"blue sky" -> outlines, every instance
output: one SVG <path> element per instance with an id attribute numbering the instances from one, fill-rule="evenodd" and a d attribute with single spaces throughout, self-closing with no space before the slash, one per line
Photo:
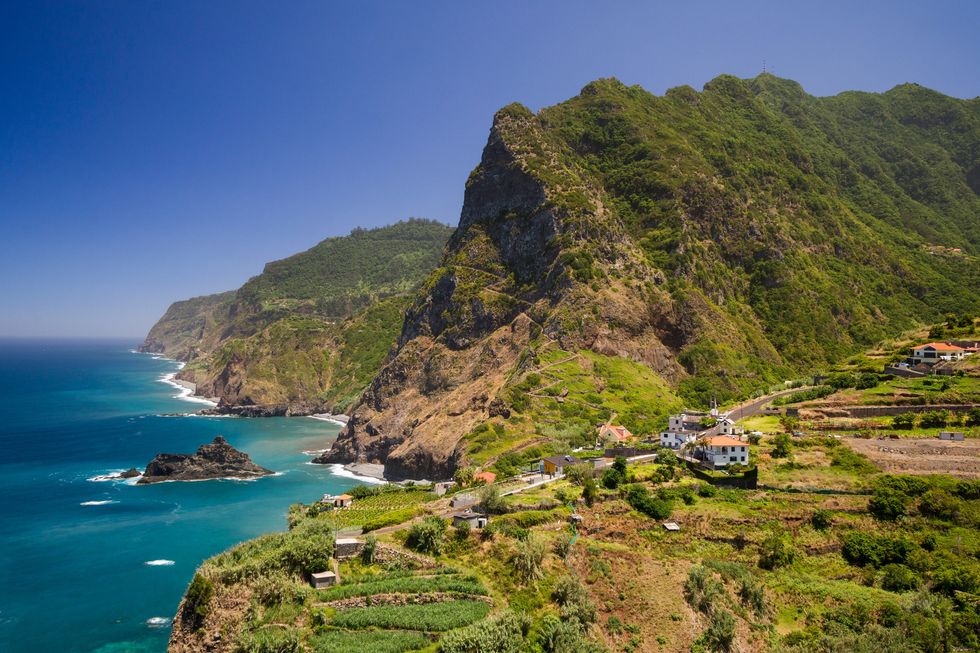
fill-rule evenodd
<path id="1" fill-rule="evenodd" d="M 480 156 L 494 110 L 514 100 L 536 109 L 569 98 L 591 79 L 611 75 L 659 94 L 680 83 L 699 87 L 720 73 L 754 77 L 765 62 L 774 73 L 797 80 L 812 94 L 827 95 L 850 89 L 881 91 L 911 80 L 960 98 L 980 95 L 979 2 L 489 2 L 155 2 L 0 2 L 0 335 L 142 335 L 173 300 L 237 287 L 266 262 L 307 248 L 325 237 L 418 215 L 456 224 L 465 180 Z"/>

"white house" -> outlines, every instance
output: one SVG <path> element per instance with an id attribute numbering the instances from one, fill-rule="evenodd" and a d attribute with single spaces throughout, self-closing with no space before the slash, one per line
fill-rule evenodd
<path id="1" fill-rule="evenodd" d="M 681 431 L 675 431 L 669 430 L 660 433 L 660 442 L 661 446 L 673 449 L 679 449 L 688 444 L 695 442 L 700 432 L 687 430 Z"/>
<path id="2" fill-rule="evenodd" d="M 672 449 L 677 449 L 694 442 L 704 429 L 701 420 L 709 417 L 709 413 L 685 411 L 679 414 L 668 416 L 668 429 L 660 433 L 660 445 Z"/>
<path id="3" fill-rule="evenodd" d="M 749 445 L 735 438 L 728 436 L 719 435 L 706 438 L 702 441 L 700 446 L 703 460 L 717 468 L 737 464 L 747 465 L 749 461 Z"/>
<path id="4" fill-rule="evenodd" d="M 924 363 L 929 364 L 933 364 L 942 361 L 959 361 L 971 352 L 970 350 L 948 342 L 931 342 L 915 346 L 913 349 L 911 358 L 914 364 Z"/>
<path id="5" fill-rule="evenodd" d="M 743 434 L 744 434 L 744 428 L 733 420 L 727 417 L 720 417 L 717 423 L 717 434 L 731 436 L 737 438 Z"/>

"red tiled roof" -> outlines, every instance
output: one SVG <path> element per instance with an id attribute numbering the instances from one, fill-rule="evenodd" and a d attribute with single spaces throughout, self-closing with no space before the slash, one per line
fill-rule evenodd
<path id="1" fill-rule="evenodd" d="M 947 343 L 939 342 L 931 342 L 915 347 L 915 349 L 922 349 L 930 347 L 938 351 L 960 351 L 964 348 L 958 346 Z"/>
<path id="2" fill-rule="evenodd" d="M 706 443 L 711 446 L 746 446 L 746 444 L 734 438 L 726 436 L 714 436 L 706 439 Z"/>

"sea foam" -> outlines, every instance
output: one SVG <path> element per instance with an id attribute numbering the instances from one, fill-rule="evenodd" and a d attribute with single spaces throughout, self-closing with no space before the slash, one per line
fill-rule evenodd
<path id="1" fill-rule="evenodd" d="M 144 565 L 149 566 L 171 566 L 175 565 L 175 561 L 171 560 L 163 559 L 159 559 L 155 560 L 151 560 L 144 562 Z"/>
<path id="2" fill-rule="evenodd" d="M 95 500 L 91 501 L 86 501 L 79 504 L 81 506 L 99 506 L 119 503 L 118 501 L 112 500 Z"/>
<path id="3" fill-rule="evenodd" d="M 164 627 L 169 625 L 171 621 L 170 618 L 164 617 L 151 617 L 145 621 L 147 626 L 152 627 Z"/>

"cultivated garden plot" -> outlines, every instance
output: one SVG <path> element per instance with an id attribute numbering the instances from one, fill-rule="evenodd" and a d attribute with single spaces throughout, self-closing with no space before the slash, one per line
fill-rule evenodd
<path id="1" fill-rule="evenodd" d="M 941 441 L 935 438 L 870 439 L 854 438 L 846 438 L 846 444 L 870 459 L 879 467 L 885 471 L 893 473 L 916 474 L 947 474 L 961 478 L 980 478 L 980 440 L 974 438 L 959 442 Z"/>

